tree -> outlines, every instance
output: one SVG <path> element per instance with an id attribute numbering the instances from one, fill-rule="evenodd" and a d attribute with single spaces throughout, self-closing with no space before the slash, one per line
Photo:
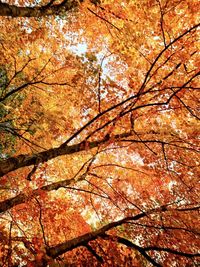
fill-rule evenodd
<path id="1" fill-rule="evenodd" d="M 0 42 L 1 46 L 0 73 L 0 158 L 0 214 L 1 227 L 0 260 L 1 266 L 198 266 L 199 260 L 199 161 L 199 74 L 199 39 L 198 4 L 196 0 L 180 1 L 174 0 L 104 1 L 40 1 L 36 3 L 20 1 L 15 6 L 13 1 L 0 2 L 1 28 Z"/>

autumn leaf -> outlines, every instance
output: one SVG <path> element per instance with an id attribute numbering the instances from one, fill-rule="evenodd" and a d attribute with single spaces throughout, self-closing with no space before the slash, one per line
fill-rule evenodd
<path id="1" fill-rule="evenodd" d="M 0 228 L 0 265 L 5 266 L 127 266 L 197 266 L 199 262 L 199 150 L 199 133 L 200 127 L 199 94 L 199 26 L 198 1 L 154 0 L 116 1 L 112 0 L 90 1 L 25 1 L 16 2 L 10 0 L 0 3 L 0 21 L 1 25 L 0 42 L 1 49 L 0 66 Z"/>

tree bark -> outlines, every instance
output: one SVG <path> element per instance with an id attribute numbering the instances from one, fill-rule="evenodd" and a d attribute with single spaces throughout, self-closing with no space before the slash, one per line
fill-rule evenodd
<path id="1" fill-rule="evenodd" d="M 46 249 L 48 257 L 55 258 L 62 254 L 80 246 L 84 246 L 85 245 L 89 242 L 98 238 L 105 234 L 107 231 L 113 228 L 121 225 L 128 222 L 129 221 L 135 221 L 147 216 L 153 213 L 160 212 L 166 212 L 167 210 L 166 206 L 162 206 L 159 208 L 152 209 L 146 212 L 143 212 L 134 216 L 126 217 L 125 218 L 118 221 L 112 222 L 106 225 L 95 231 L 88 233 L 85 234 L 73 239 L 67 241 L 52 247 Z"/>
<path id="2" fill-rule="evenodd" d="M 72 154 L 75 153 L 82 151 L 86 149 L 91 149 L 97 147 L 102 144 L 108 141 L 109 137 L 108 139 L 106 135 L 103 139 L 91 142 L 88 142 L 84 141 L 74 145 L 69 146 L 64 143 L 60 147 L 54 148 L 37 153 L 33 154 L 22 154 L 15 157 L 11 157 L 5 160 L 1 161 L 0 162 L 0 177 L 1 177 L 10 172 L 23 167 L 34 165 L 41 163 L 43 163 L 51 159 L 55 158 L 59 156 Z M 128 133 L 124 133 L 119 135 L 112 136 L 112 140 L 117 139 L 118 139 L 130 136 L 133 133 L 129 132 Z"/>
<path id="3" fill-rule="evenodd" d="M 63 14 L 77 7 L 79 3 L 80 2 L 76 0 L 65 0 L 59 4 L 55 5 L 48 5 L 40 7 L 34 6 L 36 7 L 22 7 L 14 5 L 10 5 L 6 3 L 2 3 L 0 0 L 0 16 L 22 17 L 41 17 L 55 15 Z M 79 1 L 81 2 L 83 2 L 84 1 Z"/>
<path id="4" fill-rule="evenodd" d="M 73 178 L 57 182 L 49 184 L 49 185 L 42 186 L 41 188 L 33 190 L 31 194 L 28 195 L 24 193 L 21 193 L 16 196 L 5 200 L 0 202 L 0 214 L 6 211 L 15 206 L 26 202 L 27 201 L 31 200 L 32 197 L 35 197 L 41 194 L 42 191 L 50 191 L 59 189 L 59 188 L 68 186 L 73 184 L 78 181 L 84 180 L 84 179 L 86 175 L 85 173 L 82 175 L 77 179 L 78 178 Z"/>

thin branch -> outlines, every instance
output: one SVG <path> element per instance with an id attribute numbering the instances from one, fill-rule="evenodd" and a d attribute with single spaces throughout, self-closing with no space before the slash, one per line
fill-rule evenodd
<path id="1" fill-rule="evenodd" d="M 200 235 L 200 232 L 197 231 L 193 229 L 189 229 L 181 227 L 176 227 L 164 225 L 163 224 L 161 225 L 155 225 L 155 224 L 153 225 L 141 223 L 131 222 L 129 223 L 137 226 L 150 228 L 161 230 L 163 231 L 164 230 L 170 230 L 174 231 L 174 230 L 187 232 L 194 235 Z"/>
<path id="2" fill-rule="evenodd" d="M 152 214 L 159 212 L 164 212 L 168 211 L 167 207 L 165 206 L 161 206 L 161 207 L 149 210 L 145 212 L 141 213 L 138 214 L 134 216 L 126 217 L 125 218 L 118 221 L 113 222 L 109 223 L 106 225 L 97 230 L 80 236 L 59 244 L 57 245 L 46 249 L 47 251 L 47 255 L 55 259 L 55 258 L 64 253 L 80 246 L 84 246 L 89 242 L 93 240 L 95 240 L 99 237 L 100 237 L 108 231 L 129 221 L 135 221 Z"/>
<path id="3" fill-rule="evenodd" d="M 144 258 L 154 266 L 157 267 L 161 267 L 163 266 L 158 263 L 151 257 L 146 253 L 145 249 L 131 242 L 131 241 L 119 236 L 114 236 L 106 234 L 105 234 L 101 236 L 103 237 L 101 238 L 103 238 L 115 241 L 116 243 L 116 241 L 131 248 L 136 249 Z"/>
<path id="4" fill-rule="evenodd" d="M 45 234 L 44 226 L 42 222 L 42 207 L 38 199 L 36 197 L 35 199 L 39 207 L 39 223 L 42 231 L 43 241 L 44 239 L 44 243 L 48 248 L 48 245 Z"/>
<path id="5" fill-rule="evenodd" d="M 26 180 L 27 179 L 29 181 L 31 181 L 32 176 L 34 175 L 38 167 L 39 163 L 37 164 L 35 164 L 32 169 L 27 176 Z"/>
<path id="6" fill-rule="evenodd" d="M 182 211 L 180 212 L 185 211 L 196 211 L 200 210 L 200 206 L 196 206 L 187 208 L 186 207 L 184 208 L 178 208 L 177 211 Z"/>
<path id="7" fill-rule="evenodd" d="M 87 8 L 90 12 L 96 16 L 110 25 L 120 32 L 121 30 L 116 26 L 110 22 L 106 19 L 102 17 L 89 8 Z"/>
<path id="8" fill-rule="evenodd" d="M 188 105 L 187 106 L 184 102 L 179 96 L 175 95 L 176 97 L 182 104 L 189 112 L 190 114 L 198 120 L 200 120 L 200 117 L 197 116 Z"/>
<path id="9" fill-rule="evenodd" d="M 63 188 L 66 188 L 64 189 L 79 191 L 77 192 L 82 192 L 95 195 L 102 198 L 109 199 L 109 197 L 95 192 L 84 189 L 78 188 L 67 186 Z"/>
<path id="10" fill-rule="evenodd" d="M 12 197 L 3 201 L 0 202 L 0 213 L 4 212 L 15 206 L 26 202 L 30 200 L 31 200 L 31 198 L 35 197 L 41 194 L 42 191 L 44 191 L 48 192 L 53 190 L 57 190 L 60 188 L 64 187 L 64 188 L 75 183 L 79 181 L 79 182 L 85 180 L 86 177 L 89 170 L 90 169 L 86 169 L 86 171 L 82 174 L 79 177 L 78 175 L 87 163 L 90 162 L 89 167 L 86 168 L 89 168 L 93 158 L 95 157 L 92 157 L 92 159 L 90 159 L 85 163 L 83 165 L 75 175 L 70 179 L 68 179 L 61 181 L 49 184 L 49 185 L 42 186 L 41 188 L 33 190 L 31 194 L 30 195 L 24 194 L 26 193 L 21 193 L 14 197 Z"/>
<path id="11" fill-rule="evenodd" d="M 189 258 L 200 257 L 200 253 L 189 253 L 178 251 L 174 249 L 160 247 L 154 246 L 148 246 L 150 247 L 145 247 L 144 250 L 146 251 L 155 250 L 153 251 L 158 251 L 162 252 L 162 251 L 177 255 L 178 255 Z"/>
<path id="12" fill-rule="evenodd" d="M 163 40 L 165 48 L 166 48 L 167 44 L 166 45 L 166 40 L 165 35 L 163 23 L 164 23 L 164 15 L 161 5 L 160 0 L 156 0 L 158 3 L 160 11 L 160 22 L 161 30 L 163 38 Z"/>
<path id="13" fill-rule="evenodd" d="M 167 45 L 166 46 L 163 50 L 161 50 L 159 54 L 156 57 L 154 61 L 150 67 L 146 74 L 143 82 L 140 88 L 139 92 L 143 91 L 143 90 L 145 86 L 149 76 L 152 70 L 157 62 L 161 57 L 165 51 L 169 48 L 175 43 L 185 36 L 186 35 L 194 30 L 196 30 L 200 25 L 200 23 L 199 23 L 197 24 L 196 24 L 177 37 Z"/>
<path id="14" fill-rule="evenodd" d="M 103 258 L 97 254 L 95 250 L 88 244 L 87 244 L 84 246 L 88 249 L 89 253 L 90 251 L 92 255 L 95 256 L 96 259 L 101 263 L 103 263 Z"/>
<path id="15" fill-rule="evenodd" d="M 162 150 L 164 159 L 166 165 L 166 169 L 170 172 L 169 165 L 168 166 L 168 161 L 165 150 L 165 144 L 163 143 L 160 145 L 162 146 Z"/>

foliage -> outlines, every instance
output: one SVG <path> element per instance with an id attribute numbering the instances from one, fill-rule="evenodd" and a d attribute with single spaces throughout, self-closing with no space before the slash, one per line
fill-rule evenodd
<path id="1" fill-rule="evenodd" d="M 0 266 L 155 266 L 198 266 L 199 262 L 199 155 L 200 148 L 199 79 L 199 29 L 198 0 L 153 0 L 115 1 L 111 0 L 93 1 L 14 1 L 0 2 L 0 21 L 1 25 L 0 42 L 1 51 L 0 66 L 0 220 Z"/>

